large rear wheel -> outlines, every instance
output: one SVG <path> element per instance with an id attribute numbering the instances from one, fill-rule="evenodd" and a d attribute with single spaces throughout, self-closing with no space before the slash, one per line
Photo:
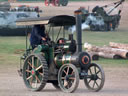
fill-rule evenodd
<path id="1" fill-rule="evenodd" d="M 105 79 L 105 75 L 103 70 L 101 66 L 97 64 L 93 63 L 89 66 L 88 71 L 88 77 L 87 75 L 84 79 L 84 82 L 86 86 L 88 89 L 96 92 L 102 89 L 104 85 Z"/>
<path id="2" fill-rule="evenodd" d="M 66 64 L 62 66 L 61 67 L 58 73 L 58 82 L 60 87 L 63 92 L 69 92 L 67 93 L 71 92 L 70 93 L 75 91 L 77 89 L 79 82 L 79 74 L 77 68 L 72 64 Z"/>
<path id="3" fill-rule="evenodd" d="M 23 79 L 26 86 L 28 88 L 33 91 L 38 91 L 42 90 L 45 86 L 47 81 L 48 75 L 48 68 L 47 63 L 45 59 L 42 55 L 38 54 L 39 55 L 35 54 L 30 54 L 32 55 L 29 55 L 26 59 L 24 63 L 23 70 Z"/>

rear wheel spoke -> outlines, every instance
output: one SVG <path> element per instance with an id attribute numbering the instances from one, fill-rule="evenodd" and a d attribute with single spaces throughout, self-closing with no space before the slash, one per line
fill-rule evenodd
<path id="1" fill-rule="evenodd" d="M 43 76 L 43 73 L 39 72 L 40 75 Z"/>
<path id="2" fill-rule="evenodd" d="M 28 77 L 27 79 L 28 81 L 31 77 L 32 79 L 32 75 Z"/>
<path id="3" fill-rule="evenodd" d="M 39 60 L 37 58 L 37 68 L 39 64 Z"/>
<path id="4" fill-rule="evenodd" d="M 36 67 L 36 71 L 38 71 L 41 67 L 42 69 L 42 65 L 40 65 L 37 69 Z"/>
<path id="5" fill-rule="evenodd" d="M 32 68 L 34 68 L 34 57 L 32 57 Z"/>
<path id="6" fill-rule="evenodd" d="M 26 70 L 26 72 L 31 73 L 31 71 L 30 70 Z"/>
<path id="7" fill-rule="evenodd" d="M 32 85 L 33 77 L 32 77 L 29 82 L 32 87 Z"/>
<path id="8" fill-rule="evenodd" d="M 37 76 L 35 76 L 37 81 L 40 83 L 41 82 Z"/>
<path id="9" fill-rule="evenodd" d="M 29 60 L 28 63 L 30 66 L 31 67 L 33 68 L 31 63 L 30 62 Z"/>

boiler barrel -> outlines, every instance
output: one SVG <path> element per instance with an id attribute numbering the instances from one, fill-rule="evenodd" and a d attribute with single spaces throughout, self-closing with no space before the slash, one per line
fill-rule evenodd
<path id="1" fill-rule="evenodd" d="M 54 58 L 54 61 L 57 67 L 61 67 L 63 64 L 74 64 L 75 66 L 84 68 L 88 66 L 90 64 L 91 60 L 91 59 L 88 53 L 84 52 L 82 52 L 78 53 L 70 54 L 72 53 L 62 54 L 55 55 L 57 56 Z"/>

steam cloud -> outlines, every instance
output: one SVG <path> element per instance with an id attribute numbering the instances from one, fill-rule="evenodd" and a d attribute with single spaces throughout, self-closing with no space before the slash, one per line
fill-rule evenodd
<path id="1" fill-rule="evenodd" d="M 97 25 L 104 25 L 104 21 L 102 17 L 100 16 L 96 16 L 98 17 L 91 15 L 89 15 L 85 21 L 86 22 L 83 22 L 81 26 L 82 26 L 82 30 L 88 29 L 90 26 L 90 24 Z M 74 33 L 76 30 L 76 26 L 74 25 L 68 28 L 69 33 L 70 32 Z"/>

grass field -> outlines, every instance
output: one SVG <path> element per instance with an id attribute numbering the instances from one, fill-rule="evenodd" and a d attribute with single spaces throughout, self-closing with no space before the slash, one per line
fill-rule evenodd
<path id="1" fill-rule="evenodd" d="M 13 66 L 17 65 L 18 67 L 19 63 L 19 59 L 20 57 L 23 53 L 23 51 L 19 52 L 19 54 L 16 53 L 16 51 L 21 50 L 25 50 L 25 37 L 0 37 L 0 64 L 6 64 L 15 65 Z M 104 45 L 108 45 L 110 41 L 122 43 L 128 43 L 127 36 L 128 36 L 128 32 L 91 32 L 89 31 L 85 32 L 84 30 L 82 37 L 83 35 L 83 43 L 86 42 L 96 45 L 100 46 Z M 98 61 L 92 61 L 98 63 L 106 67 L 128 67 L 128 60 L 120 60 L 106 59 L 100 58 L 100 60 Z M 75 36 L 75 33 L 74 34 Z"/>

